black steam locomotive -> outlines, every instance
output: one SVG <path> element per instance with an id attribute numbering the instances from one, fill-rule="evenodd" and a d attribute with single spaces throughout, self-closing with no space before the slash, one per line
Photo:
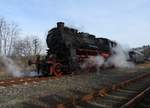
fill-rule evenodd
<path id="1" fill-rule="evenodd" d="M 111 48 L 116 46 L 118 44 L 117 43 L 108 39 L 104 38 L 97 38 L 93 35 L 87 33 L 79 32 L 75 29 L 64 26 L 64 23 L 62 22 L 58 22 L 56 27 L 48 31 L 47 40 L 46 38 L 47 45 L 49 49 L 47 50 L 47 54 L 45 58 L 41 60 L 42 59 L 38 56 L 36 61 L 28 62 L 31 64 L 36 64 L 37 70 L 38 72 L 42 72 L 43 75 L 52 75 L 59 76 L 65 73 L 72 72 L 75 70 L 82 68 L 79 66 L 88 58 L 92 56 L 101 56 L 105 58 L 105 60 L 110 57 L 111 53 Z"/>

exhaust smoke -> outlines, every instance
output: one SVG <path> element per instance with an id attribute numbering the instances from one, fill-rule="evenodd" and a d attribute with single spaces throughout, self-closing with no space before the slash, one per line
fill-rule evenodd
<path id="1" fill-rule="evenodd" d="M 123 49 L 121 45 L 118 44 L 117 46 L 111 49 L 112 54 L 105 63 L 106 66 L 113 66 L 119 68 L 133 68 L 134 66 L 134 64 L 133 63 L 128 61 L 129 58 L 128 51 Z"/>
<path id="2" fill-rule="evenodd" d="M 97 72 L 99 72 L 99 68 L 104 64 L 104 58 L 103 57 L 98 55 L 99 56 L 91 56 L 87 59 L 85 61 L 81 66 L 81 68 L 85 70 L 85 69 L 95 67 Z"/>
<path id="3" fill-rule="evenodd" d="M 104 58 L 101 56 L 90 56 L 89 58 L 85 60 L 86 62 L 81 66 L 84 68 L 90 65 L 91 66 L 98 66 L 98 67 L 102 66 L 102 65 L 104 62 Z"/>
<path id="4" fill-rule="evenodd" d="M 129 57 L 128 52 L 128 50 L 123 49 L 121 45 L 118 44 L 117 46 L 112 48 L 111 50 L 111 54 L 112 54 L 106 61 L 101 55 L 93 56 L 92 56 L 85 60 L 85 61 L 81 66 L 82 69 L 84 69 L 95 66 L 98 72 L 101 66 L 102 67 L 109 67 L 124 68 L 134 68 L 134 63 L 128 61 Z"/>
<path id="5" fill-rule="evenodd" d="M 22 75 L 23 74 L 19 71 L 19 67 L 14 63 L 12 59 L 5 56 L 1 56 L 3 57 L 0 57 L 1 61 L 1 68 L 2 68 L 9 74 L 10 74 L 15 77 L 21 77 Z"/>
<path id="6" fill-rule="evenodd" d="M 0 63 L 0 68 L 2 69 L 7 73 L 13 76 L 14 77 L 30 77 L 31 76 L 32 77 L 37 76 L 41 76 L 42 74 L 43 73 L 39 73 L 39 74 L 35 71 L 28 72 L 26 71 L 27 72 L 23 71 L 24 72 L 20 71 L 22 69 L 20 67 L 16 65 L 14 61 L 10 58 L 5 56 L 1 56 L 0 59 L 1 60 Z"/>
<path id="7" fill-rule="evenodd" d="M 42 76 L 42 73 L 39 73 L 38 75 L 37 71 L 33 71 L 29 72 L 23 72 L 23 76 L 26 77 L 31 77 Z"/>

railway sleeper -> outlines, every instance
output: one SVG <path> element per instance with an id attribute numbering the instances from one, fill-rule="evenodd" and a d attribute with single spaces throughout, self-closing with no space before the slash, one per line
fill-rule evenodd
<path id="1" fill-rule="evenodd" d="M 138 106 L 134 108 L 150 108 L 150 105 L 148 104 L 142 103 Z"/>
<path id="2" fill-rule="evenodd" d="M 109 107 L 107 108 L 115 107 L 113 108 L 119 107 L 124 103 L 129 100 L 137 94 L 142 91 L 142 89 L 146 88 L 149 84 L 149 83 L 144 84 L 143 82 L 145 81 L 142 81 L 143 84 L 141 84 L 141 82 L 137 84 L 137 83 L 133 85 L 130 85 L 126 87 L 123 89 L 118 89 L 117 93 L 116 91 L 114 91 L 110 93 L 106 96 L 104 97 L 100 97 L 98 100 L 98 97 L 95 99 L 99 101 L 96 101 L 96 102 L 101 104 L 102 105 L 106 106 L 106 108 Z M 108 106 L 105 105 L 107 104 Z"/>
<path id="3" fill-rule="evenodd" d="M 75 107 L 78 108 L 108 108 L 110 107 L 106 104 L 103 104 L 91 101 L 90 102 L 86 103 L 88 102 L 83 102 L 78 105 L 80 107 Z"/>
<path id="4" fill-rule="evenodd" d="M 105 108 L 109 107 L 108 108 L 115 106 L 114 105 L 116 106 L 122 104 L 123 102 L 128 100 L 128 98 L 125 98 L 121 100 L 120 101 L 116 99 L 114 100 L 115 99 L 108 97 L 110 98 L 97 98 L 94 100 L 92 101 L 95 102 L 99 105 L 103 106 L 104 107 L 105 105 Z"/>
<path id="5" fill-rule="evenodd" d="M 112 92 L 112 94 L 121 95 L 123 94 L 127 95 L 134 94 L 138 93 L 138 92 L 130 90 L 124 89 L 118 89 L 118 92 Z"/>
<path id="6" fill-rule="evenodd" d="M 129 86 L 123 89 L 124 90 L 132 92 L 131 91 L 134 93 L 135 91 L 135 93 L 140 91 L 140 90 L 145 88 L 149 86 L 148 83 L 147 85 L 137 86 L 131 87 Z"/>
<path id="7" fill-rule="evenodd" d="M 150 94 L 147 94 L 149 95 L 145 97 L 140 103 L 135 106 L 135 108 L 150 108 Z"/>

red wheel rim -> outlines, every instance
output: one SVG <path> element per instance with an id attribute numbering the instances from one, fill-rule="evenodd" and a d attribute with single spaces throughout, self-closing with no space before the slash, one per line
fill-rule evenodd
<path id="1" fill-rule="evenodd" d="M 61 66 L 63 65 L 59 63 L 55 63 L 57 64 L 54 64 L 53 69 L 54 75 L 58 77 L 62 75 L 63 73 L 61 70 Z"/>

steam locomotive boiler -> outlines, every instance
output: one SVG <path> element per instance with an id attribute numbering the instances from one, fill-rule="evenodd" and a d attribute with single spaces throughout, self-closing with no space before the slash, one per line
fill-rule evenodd
<path id="1" fill-rule="evenodd" d="M 78 30 L 64 26 L 64 23 L 62 22 L 58 22 L 56 27 L 48 31 L 47 39 L 46 40 L 48 48 L 46 57 L 45 58 L 41 60 L 42 59 L 38 56 L 36 61 L 30 61 L 29 64 L 36 64 L 37 69 L 38 73 L 39 71 L 42 72 L 43 75 L 52 75 L 59 76 L 66 73 L 71 72 L 75 71 L 73 70 L 81 69 L 80 65 L 87 59 L 92 56 L 101 56 L 107 60 L 111 54 L 111 48 L 116 46 L 116 42 L 110 40 L 105 38 L 97 38 L 93 35 L 86 33 L 82 32 L 78 32 Z"/>

